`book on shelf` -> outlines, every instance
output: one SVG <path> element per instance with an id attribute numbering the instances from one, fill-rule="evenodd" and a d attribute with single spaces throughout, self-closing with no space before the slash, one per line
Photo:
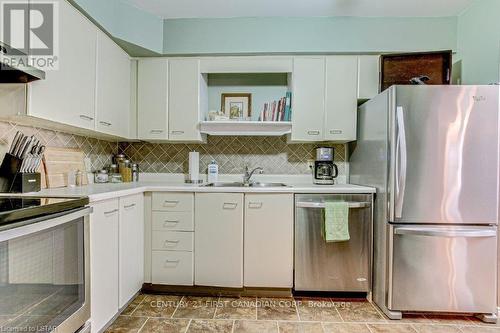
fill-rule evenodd
<path id="1" fill-rule="evenodd" d="M 278 122 L 287 121 L 291 121 L 291 115 L 292 111 L 291 106 L 291 92 L 286 92 L 286 96 L 282 97 L 279 100 L 275 100 L 271 102 L 265 102 L 262 111 L 260 112 L 258 120 L 261 121 L 271 121 Z"/>

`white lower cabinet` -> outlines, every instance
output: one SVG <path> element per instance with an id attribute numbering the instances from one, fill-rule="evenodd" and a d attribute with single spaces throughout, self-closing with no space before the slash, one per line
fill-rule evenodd
<path id="1" fill-rule="evenodd" d="M 119 199 L 114 199 L 97 203 L 93 205 L 93 212 L 90 218 L 90 231 L 91 297 L 91 310 L 92 332 L 99 332 L 113 317 L 119 311 L 119 219 Z"/>
<path id="2" fill-rule="evenodd" d="M 152 250 L 152 281 L 156 284 L 181 285 L 193 285 L 193 252 L 171 251 L 160 251 Z"/>
<path id="3" fill-rule="evenodd" d="M 252 287 L 292 288 L 293 282 L 293 194 L 245 194 L 244 262 L 244 286 Z"/>
<path id="4" fill-rule="evenodd" d="M 142 287 L 144 276 L 144 197 L 142 193 L 121 198 L 120 199 L 119 236 L 119 307 L 122 308 Z"/>
<path id="5" fill-rule="evenodd" d="M 195 198 L 195 285 L 241 288 L 243 283 L 243 194 L 237 193 L 196 193 Z"/>

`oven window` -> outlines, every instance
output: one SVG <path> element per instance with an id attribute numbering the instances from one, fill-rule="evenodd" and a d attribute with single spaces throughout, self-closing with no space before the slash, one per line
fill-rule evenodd
<path id="1" fill-rule="evenodd" d="M 64 225 L 0 243 L 0 328 L 2 332 L 50 332 L 67 319 L 81 307 L 85 301 L 84 219 L 80 218 Z"/>

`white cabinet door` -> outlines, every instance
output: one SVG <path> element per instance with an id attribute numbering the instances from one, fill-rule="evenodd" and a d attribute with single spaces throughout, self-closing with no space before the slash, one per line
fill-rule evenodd
<path id="1" fill-rule="evenodd" d="M 97 203 L 93 205 L 93 212 L 90 218 L 90 245 L 91 281 L 91 310 L 92 332 L 99 332 L 113 317 L 119 311 L 119 290 L 118 286 L 119 282 L 119 242 L 118 238 L 119 226 L 119 199 L 115 199 Z"/>
<path id="2" fill-rule="evenodd" d="M 357 98 L 358 60 L 357 56 L 331 56 L 326 58 L 326 82 L 325 117 L 325 130 L 324 139 L 328 141 L 337 141 L 346 142 L 356 140 L 357 102 Z"/>
<path id="3" fill-rule="evenodd" d="M 138 138 L 146 140 L 168 140 L 168 59 L 154 58 L 152 59 L 140 59 L 138 65 L 138 93 L 137 100 L 138 106 L 137 110 L 138 116 Z"/>
<path id="4" fill-rule="evenodd" d="M 291 141 L 319 141 L 323 140 L 324 116 L 325 104 L 324 106 L 325 94 L 325 57 L 301 57 L 299 58 L 294 58 L 292 84 L 293 88 L 292 107 L 292 128 Z"/>
<path id="5" fill-rule="evenodd" d="M 200 71 L 200 59 L 171 59 L 169 62 L 169 137 L 170 141 L 202 141 L 202 136 L 199 130 L 200 114 L 200 80 L 201 76 Z"/>
<path id="6" fill-rule="evenodd" d="M 380 56 L 376 55 L 364 55 L 358 57 L 359 61 L 358 74 L 358 99 L 366 100 L 375 97 L 379 93 L 380 79 Z"/>
<path id="7" fill-rule="evenodd" d="M 119 240 L 119 307 L 122 308 L 142 287 L 144 279 L 144 196 L 143 193 L 120 198 Z"/>
<path id="8" fill-rule="evenodd" d="M 96 72 L 96 51 L 97 29 L 91 22 L 66 1 L 59 0 L 59 24 L 61 28 L 59 32 L 59 54 L 58 59 L 59 69 L 46 71 L 46 79 L 31 83 L 29 91 L 30 96 L 28 113 L 32 116 L 56 122 L 92 130 L 95 130 L 95 94 Z"/>
<path id="9" fill-rule="evenodd" d="M 131 108 L 130 105 L 130 75 L 131 65 L 129 57 L 118 45 L 102 32 L 99 32 L 97 42 L 97 79 L 96 102 L 96 130 L 100 132 L 125 138 L 129 138 L 129 128 Z"/>
<path id="10" fill-rule="evenodd" d="M 205 286 L 230 287 L 238 288 L 243 286 L 243 194 L 237 193 L 196 193 L 195 198 L 195 284 Z"/>
<path id="11" fill-rule="evenodd" d="M 244 286 L 251 287 L 293 288 L 293 217 L 294 207 L 292 194 L 245 194 L 244 260 Z"/>

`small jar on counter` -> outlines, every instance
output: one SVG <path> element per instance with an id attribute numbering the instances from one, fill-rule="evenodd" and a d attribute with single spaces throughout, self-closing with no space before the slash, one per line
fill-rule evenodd
<path id="1" fill-rule="evenodd" d="M 109 179 L 108 171 L 105 169 L 101 169 L 103 170 L 96 171 L 94 175 L 94 182 L 97 183 L 108 183 Z"/>
<path id="2" fill-rule="evenodd" d="M 114 174 L 119 173 L 118 164 L 111 164 L 108 169 L 108 173 L 110 174 Z"/>
<path id="3" fill-rule="evenodd" d="M 132 181 L 134 182 L 138 182 L 139 180 L 139 168 L 138 164 L 135 164 L 135 163 L 131 165 L 132 173 Z"/>
<path id="4" fill-rule="evenodd" d="M 122 177 L 122 181 L 125 182 L 132 182 L 132 170 L 131 163 L 129 160 L 125 160 L 124 162 L 120 164 L 119 171 Z"/>

